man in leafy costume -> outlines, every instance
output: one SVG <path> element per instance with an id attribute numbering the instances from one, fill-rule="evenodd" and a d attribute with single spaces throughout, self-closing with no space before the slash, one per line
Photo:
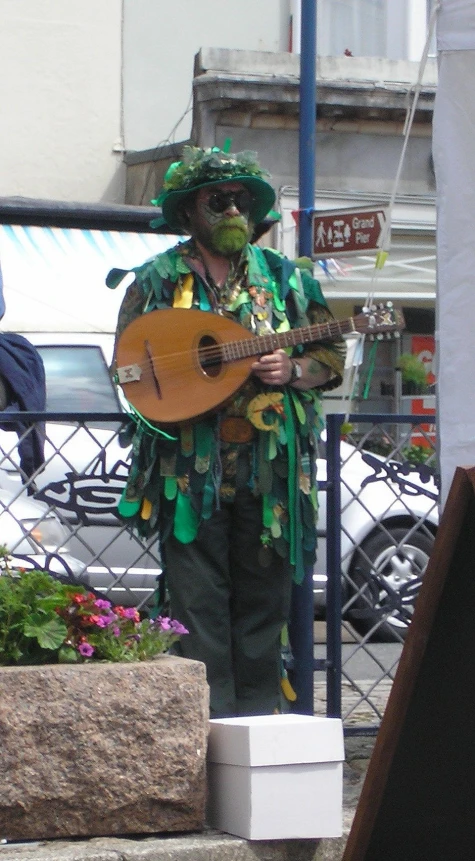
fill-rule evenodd
<path id="1" fill-rule="evenodd" d="M 158 532 L 172 614 L 190 630 L 176 649 L 183 656 L 203 661 L 207 667 L 212 717 L 274 713 L 280 708 L 281 632 L 288 618 L 292 579 L 298 584 L 315 561 L 317 498 L 315 475 L 315 440 L 322 428 L 321 391 L 340 385 L 344 363 L 344 342 L 330 340 L 316 344 L 276 350 L 255 360 L 249 379 L 230 400 L 212 414 L 162 430 L 138 417 L 132 441 L 132 458 L 128 482 L 118 510 L 145 536 Z M 279 253 L 249 243 L 254 229 L 270 211 L 276 196 L 254 154 L 185 147 L 182 160 L 170 166 L 158 201 L 168 227 L 192 237 L 134 270 L 136 280 L 127 290 L 119 313 L 117 336 L 138 316 L 160 308 L 197 309 L 230 317 L 258 336 L 332 320 L 318 282 Z M 112 269 L 107 284 L 116 287 L 125 273 Z"/>

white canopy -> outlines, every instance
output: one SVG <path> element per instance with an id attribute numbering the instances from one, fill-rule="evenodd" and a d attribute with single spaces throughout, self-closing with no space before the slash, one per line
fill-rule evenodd
<path id="1" fill-rule="evenodd" d="M 88 332 L 111 333 L 115 331 L 118 310 L 124 294 L 123 287 L 114 290 L 108 289 L 105 283 L 106 274 L 113 268 L 128 269 L 139 265 L 177 242 L 177 237 L 150 233 L 9 225 L 0 225 L 0 264 L 3 276 L 3 288 L 6 311 L 0 325 L 2 330 L 22 333 L 43 332 Z"/>
<path id="2" fill-rule="evenodd" d="M 475 193 L 475 3 L 471 0 L 442 0 L 438 20 L 439 79 L 435 105 L 433 132 L 433 150 L 437 184 L 437 301 L 438 426 L 439 446 L 442 479 L 442 502 L 446 498 L 455 468 L 475 464 Z"/>
<path id="3" fill-rule="evenodd" d="M 438 14 L 437 31 L 437 51 L 470 50 L 475 49 L 475 5 L 473 0 L 442 0 Z"/>

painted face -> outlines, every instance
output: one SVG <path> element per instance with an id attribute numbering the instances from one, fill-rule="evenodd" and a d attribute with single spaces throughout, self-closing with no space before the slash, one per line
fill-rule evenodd
<path id="1" fill-rule="evenodd" d="M 190 233 L 211 252 L 227 256 L 231 256 L 242 249 L 249 240 L 252 234 L 253 226 L 249 218 L 249 214 L 252 204 L 252 195 L 241 183 L 231 182 L 203 188 L 199 190 L 194 199 L 194 205 L 189 212 Z"/>

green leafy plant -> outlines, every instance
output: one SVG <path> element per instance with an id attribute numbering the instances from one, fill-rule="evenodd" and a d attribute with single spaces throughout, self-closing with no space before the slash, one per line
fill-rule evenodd
<path id="1" fill-rule="evenodd" d="M 3 560 L 3 569 L 0 575 L 0 665 L 84 662 L 98 660 L 115 662 L 149 660 L 169 650 L 172 644 L 188 631 L 177 621 L 160 615 L 155 619 L 141 618 L 137 609 L 114 606 L 108 601 L 88 592 L 83 588 L 61 583 L 47 573 L 35 570 L 13 570 L 8 568 L 6 548 L 0 548 L 0 556 Z"/>
<path id="2" fill-rule="evenodd" d="M 409 353 L 405 353 L 400 356 L 396 366 L 401 372 L 402 379 L 403 383 L 411 384 L 422 391 L 427 390 L 427 371 L 424 363 L 416 355 Z"/>
<path id="3" fill-rule="evenodd" d="M 434 458 L 434 449 L 428 446 L 416 445 L 412 445 L 404 448 L 401 453 L 404 460 L 416 465 L 425 463 L 433 458 Z"/>

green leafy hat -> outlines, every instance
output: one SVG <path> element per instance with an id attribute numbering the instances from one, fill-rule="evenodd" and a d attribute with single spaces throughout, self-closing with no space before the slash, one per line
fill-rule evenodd
<path id="1" fill-rule="evenodd" d="M 163 218 L 171 230 L 183 230 L 183 225 L 180 219 L 179 208 L 182 202 L 192 193 L 203 187 L 230 181 L 238 181 L 249 190 L 253 197 L 250 213 L 250 218 L 254 224 L 258 224 L 270 211 L 275 201 L 275 193 L 272 187 L 263 177 L 270 175 L 258 165 L 256 153 L 248 151 L 232 154 L 216 147 L 205 149 L 185 145 L 183 150 L 182 161 L 171 164 L 166 173 L 161 194 L 151 203 L 161 207 Z"/>

